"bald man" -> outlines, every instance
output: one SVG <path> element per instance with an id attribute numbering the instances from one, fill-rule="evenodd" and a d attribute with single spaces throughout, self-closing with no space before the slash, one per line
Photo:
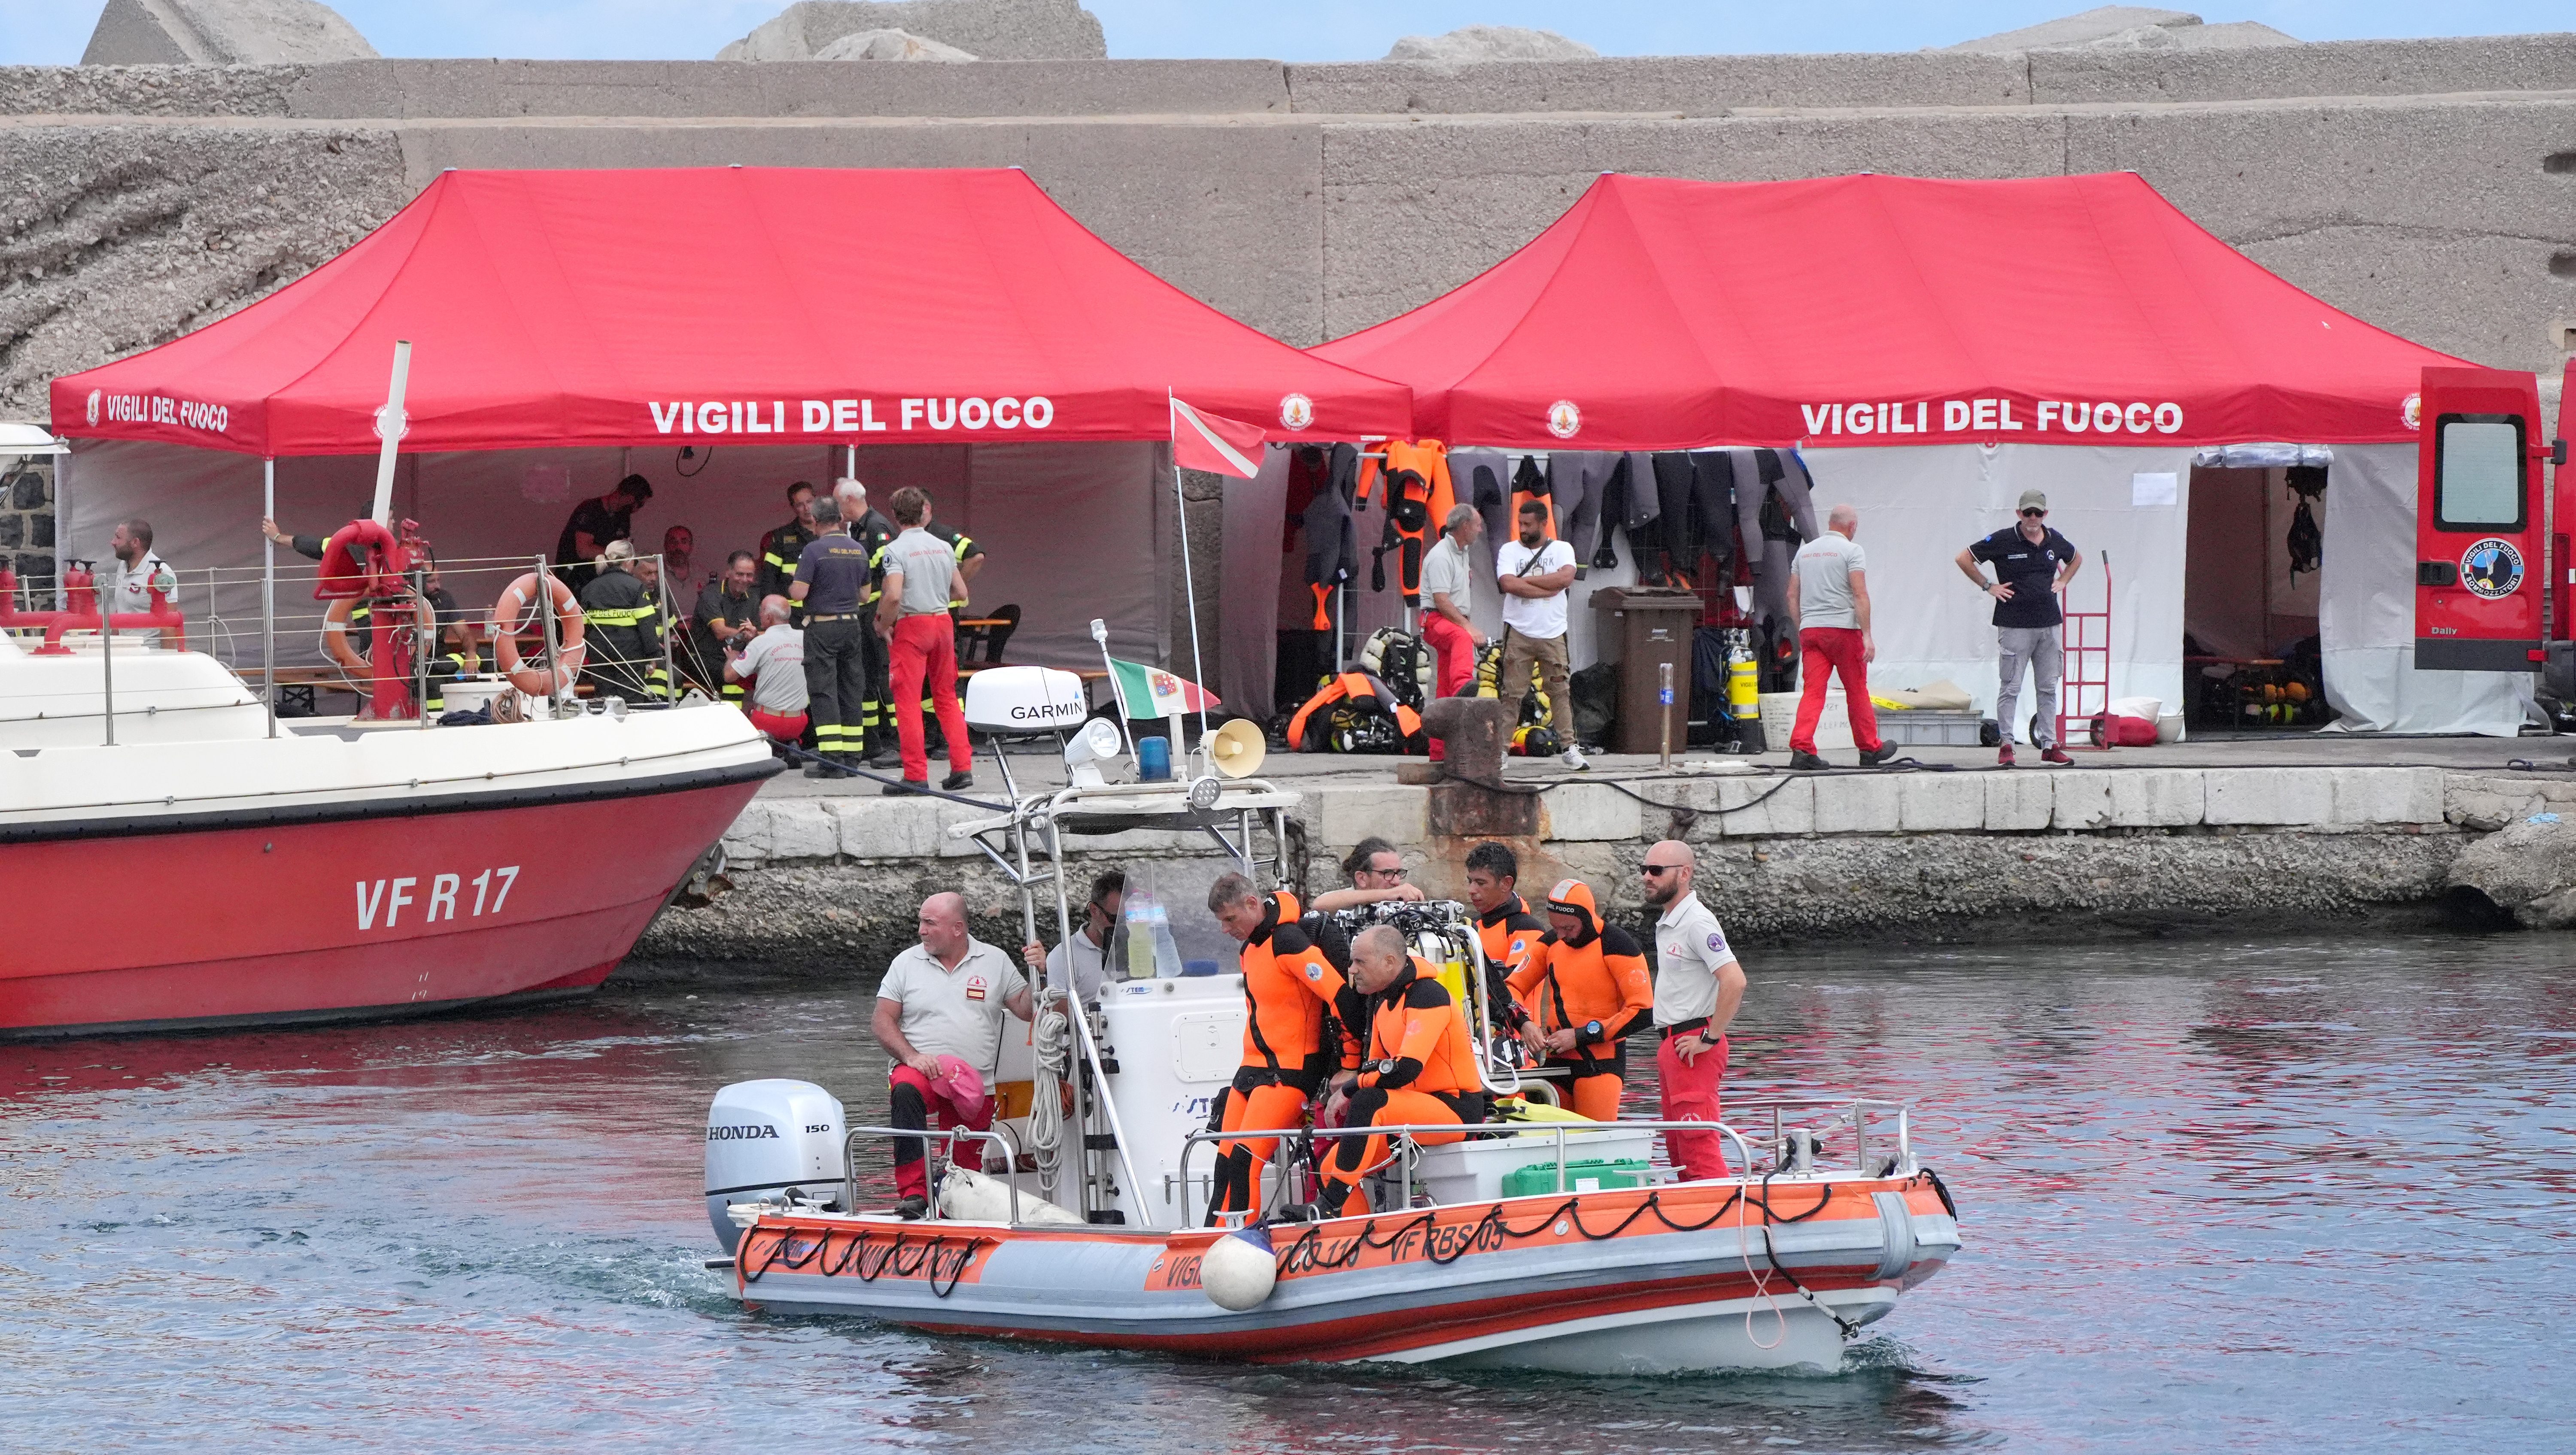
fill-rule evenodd
<path id="1" fill-rule="evenodd" d="M 1008 955 L 968 934 L 963 896 L 953 892 L 930 895 L 920 906 L 917 925 L 919 943 L 894 957 L 881 984 L 871 1030 L 890 1056 L 891 1125 L 912 1130 L 926 1129 L 935 1110 L 941 1128 L 990 1129 L 1004 1009 L 1024 1021 L 1033 1020 L 1033 1000 L 1025 977 Z M 895 1146 L 899 1213 L 916 1218 L 928 1210 L 928 1189 L 922 1140 L 902 1139 Z M 960 1143 L 957 1161 L 970 1168 L 982 1167 L 981 1143 Z M 972 1084 L 959 1072 L 974 1072 Z"/>
<path id="2" fill-rule="evenodd" d="M 1741 1004 L 1746 980 L 1717 919 L 1694 892 L 1695 852 L 1682 840 L 1664 840 L 1648 849 L 1641 867 L 1644 903 L 1659 913 L 1649 939 L 1654 985 L 1653 1019 L 1658 1035 L 1657 1065 L 1663 1120 L 1719 1120 L 1721 1083 L 1728 1059 L 1727 1030 Z M 1665 1134 L 1671 1159 L 1688 1180 L 1728 1177 L 1720 1135 L 1714 1132 L 1676 1131 Z"/>

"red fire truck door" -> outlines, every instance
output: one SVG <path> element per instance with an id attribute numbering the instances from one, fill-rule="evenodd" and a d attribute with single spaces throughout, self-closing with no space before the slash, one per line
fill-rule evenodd
<path id="1" fill-rule="evenodd" d="M 2421 388 L 2416 575 L 2416 668 L 2426 670 L 2537 671 L 2542 659 L 2541 579 L 2545 521 L 2537 468 L 2545 453 L 2536 376 L 2523 372 L 2437 367 L 2424 369 Z"/>

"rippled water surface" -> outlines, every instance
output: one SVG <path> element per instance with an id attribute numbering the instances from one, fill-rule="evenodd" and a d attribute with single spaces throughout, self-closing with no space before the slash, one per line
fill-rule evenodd
<path id="1" fill-rule="evenodd" d="M 1960 1198 L 1968 1251 L 1862 1341 L 1842 1376 L 1604 1381 L 1359 1369 L 1269 1371 L 921 1337 L 855 1323 L 744 1314 L 701 1262 L 711 1252 L 697 1184 L 705 1100 L 722 1082 L 778 1074 L 823 1081 L 868 1117 L 882 1116 L 882 1061 L 865 1036 L 868 987 L 707 971 L 629 974 L 592 1001 L 563 1008 L 350 1029 L 0 1047 L 0 1447 L 100 1450 L 182 1438 L 213 1447 L 568 1448 L 566 1438 L 772 1449 L 983 1446 L 997 1450 L 1896 1449 L 1963 1443 L 2041 1449 L 2569 1449 L 2576 1229 L 2576 940 L 2398 939 L 2359 935 L 2330 947 L 2265 943 L 1907 954 L 1758 955 L 1730 1090 L 1867 1091 L 1918 1103 L 1918 1143 Z"/>

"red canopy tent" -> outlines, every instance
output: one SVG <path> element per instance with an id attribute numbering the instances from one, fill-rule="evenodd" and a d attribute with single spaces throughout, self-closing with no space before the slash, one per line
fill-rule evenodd
<path id="1" fill-rule="evenodd" d="M 2326 443 L 2412 440 L 2404 404 L 2425 364 L 2458 363 L 2324 305 L 2207 233 L 2133 173 L 1961 182 L 1869 175 L 1787 182 L 1715 183 L 1604 174 L 1555 225 L 1484 274 L 1412 312 L 1313 350 L 1322 358 L 1413 385 L 1418 430 L 1456 444 L 1613 450 L 1739 445 L 1995 442 L 2208 444 L 2263 439 Z"/>
<path id="2" fill-rule="evenodd" d="M 1321 357 L 1413 386 L 1417 430 L 1458 446 L 1588 452 L 1796 445 L 1816 485 L 1815 508 L 1846 501 L 1860 510 L 1873 594 L 1883 602 L 1874 680 L 1901 687 L 1947 677 L 1989 698 L 1996 676 L 1987 602 L 1961 587 L 1951 554 L 2007 522 L 2022 489 L 2041 489 L 2077 547 L 2115 563 L 2113 688 L 2178 706 L 2200 677 L 2181 660 L 2186 632 L 2264 657 L 2313 632 L 2322 638 L 2327 694 L 2351 724 L 2419 731 L 2512 731 L 2520 713 L 2498 679 L 2411 671 L 2412 402 L 2425 366 L 2460 363 L 2324 305 L 2203 230 L 2134 173 L 1953 182 L 1876 175 L 1729 184 L 1604 174 L 1553 226 L 1479 277 L 1407 314 L 1315 349 Z M 2335 446 L 2322 572 L 2284 573 L 2276 560 L 2290 504 L 2279 482 L 2256 471 L 2202 472 L 2197 450 L 2253 442 Z M 2080 610 L 2101 604 L 2099 569 L 2069 592 Z M 1591 612 L 1574 612 L 1578 662 Z M 1577 588 L 1624 583 L 1626 566 Z"/>
<path id="3" fill-rule="evenodd" d="M 1409 428 L 1407 389 L 1312 358 L 1189 298 L 1084 229 L 1020 170 L 715 169 L 445 172 L 396 216 L 341 256 L 241 312 L 169 344 L 52 384 L 53 425 L 69 438 L 153 440 L 269 456 L 371 453 L 395 338 L 414 341 L 405 449 L 443 452 L 590 445 L 1004 442 L 1168 439 L 1167 388 L 1207 411 L 1264 424 L 1276 437 L 1343 438 Z"/>
<path id="4" fill-rule="evenodd" d="M 135 514 L 155 521 L 158 550 L 182 570 L 184 609 L 206 609 L 201 567 L 256 573 L 263 510 L 302 530 L 325 530 L 367 509 L 395 340 L 414 343 L 394 510 L 420 520 L 444 559 L 529 556 L 552 547 L 573 501 L 638 472 L 657 490 L 632 527 L 648 552 L 668 525 L 692 529 L 704 568 L 787 517 L 782 487 L 856 470 L 880 500 L 902 484 L 929 488 L 940 517 L 990 550 L 977 600 L 1025 607 L 1013 660 L 1096 661 L 1086 622 L 1102 617 L 1125 656 L 1177 661 L 1179 514 L 1170 477 L 1168 391 L 1207 413 L 1262 425 L 1272 439 L 1339 439 L 1411 428 L 1409 390 L 1312 357 L 1195 301 L 1085 230 L 1020 170 L 707 169 L 448 172 L 358 245 L 269 297 L 166 346 L 53 382 L 52 423 L 75 444 L 64 474 L 63 555 L 100 556 L 114 521 Z M 235 583 L 210 598 L 233 642 L 257 616 L 255 593 Z M 310 657 L 312 632 L 299 631 L 289 657 Z"/>

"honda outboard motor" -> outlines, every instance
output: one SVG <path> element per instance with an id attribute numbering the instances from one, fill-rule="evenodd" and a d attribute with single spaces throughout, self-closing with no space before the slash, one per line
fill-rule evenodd
<path id="1" fill-rule="evenodd" d="M 728 1085 L 715 1095 L 708 1117 L 705 1152 L 707 1212 L 718 1242 L 730 1255 L 742 1234 L 726 1212 L 730 1204 L 774 1199 L 791 1187 L 814 1199 L 837 1198 L 844 1175 L 844 1114 L 841 1102 L 818 1086 L 798 1080 L 766 1079 Z"/>

